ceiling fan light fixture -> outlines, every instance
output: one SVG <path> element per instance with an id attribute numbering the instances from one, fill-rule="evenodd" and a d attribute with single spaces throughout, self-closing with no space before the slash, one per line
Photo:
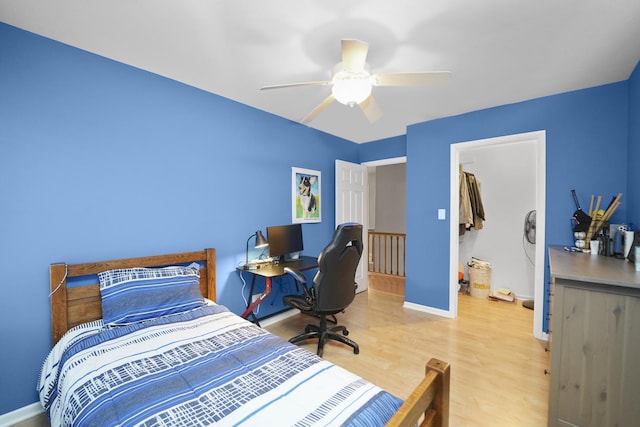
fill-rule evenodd
<path id="1" fill-rule="evenodd" d="M 339 102 L 345 105 L 353 106 L 362 102 L 371 95 L 372 88 L 371 75 L 366 68 L 359 72 L 353 72 L 342 69 L 334 73 L 332 80 L 333 85 L 331 90 L 334 98 Z M 334 70 L 342 65 L 343 64 L 337 64 Z"/>
<path id="2" fill-rule="evenodd" d="M 372 85 L 366 80 L 341 80 L 334 83 L 332 90 L 332 95 L 338 102 L 352 107 L 357 104 L 359 104 L 370 96 L 372 89 Z"/>

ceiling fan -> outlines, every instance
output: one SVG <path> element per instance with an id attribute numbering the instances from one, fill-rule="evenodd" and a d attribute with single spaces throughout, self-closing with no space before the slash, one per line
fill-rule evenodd
<path id="1" fill-rule="evenodd" d="M 451 76 L 449 71 L 416 72 L 388 73 L 371 74 L 370 66 L 366 61 L 369 43 L 353 39 L 342 39 L 342 61 L 333 67 L 331 80 L 294 83 L 264 86 L 260 90 L 305 86 L 332 85 L 331 94 L 318 105 L 303 119 L 301 123 L 308 123 L 335 100 L 341 103 L 352 107 L 357 104 L 372 124 L 382 116 L 382 111 L 371 94 L 373 86 L 421 86 L 446 80 Z"/>

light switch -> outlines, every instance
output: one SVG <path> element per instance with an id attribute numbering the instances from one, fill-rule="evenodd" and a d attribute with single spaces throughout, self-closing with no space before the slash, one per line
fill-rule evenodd
<path id="1" fill-rule="evenodd" d="M 446 218 L 446 209 L 441 209 L 443 208 L 439 209 L 438 210 L 438 220 L 445 220 Z"/>

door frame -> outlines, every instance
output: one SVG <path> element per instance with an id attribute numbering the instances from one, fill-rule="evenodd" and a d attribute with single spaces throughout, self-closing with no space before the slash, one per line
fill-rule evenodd
<path id="1" fill-rule="evenodd" d="M 449 314 L 455 318 L 458 313 L 458 289 L 459 229 L 459 175 L 460 153 L 466 149 L 515 143 L 534 142 L 536 149 L 536 236 L 534 278 L 534 311 L 533 334 L 536 338 L 546 340 L 549 335 L 543 332 L 545 249 L 546 187 L 546 130 L 530 132 L 451 144 L 450 167 L 450 273 Z"/>
<path id="2" fill-rule="evenodd" d="M 407 157 L 405 156 L 400 156 L 402 157 L 397 157 L 377 160 L 371 161 L 362 162 L 361 164 L 367 166 L 367 167 L 391 165 L 396 164 L 406 163 L 407 161 Z"/>

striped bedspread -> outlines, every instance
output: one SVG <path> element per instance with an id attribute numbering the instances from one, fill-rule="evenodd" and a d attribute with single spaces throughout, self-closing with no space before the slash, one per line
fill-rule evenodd
<path id="1" fill-rule="evenodd" d="M 52 425 L 114 426 L 120 425 L 161 426 L 241 425 L 251 426 L 326 425 L 382 426 L 402 403 L 399 399 L 351 373 L 277 337 L 217 305 L 209 305 L 185 313 L 172 315 L 137 324 L 109 329 L 103 328 L 100 321 L 78 327 L 68 333 L 54 348 L 44 363 L 38 385 L 42 404 L 48 410 Z"/>

